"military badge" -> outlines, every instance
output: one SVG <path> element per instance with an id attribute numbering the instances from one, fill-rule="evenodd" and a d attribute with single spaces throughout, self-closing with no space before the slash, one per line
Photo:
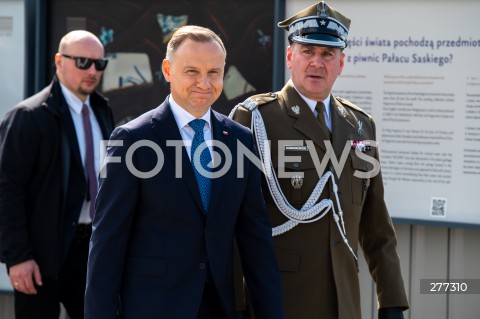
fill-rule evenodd
<path id="1" fill-rule="evenodd" d="M 323 1 L 317 4 L 317 15 L 320 17 L 328 17 L 328 14 L 325 7 L 325 2 Z"/>
<path id="2" fill-rule="evenodd" d="M 371 149 L 371 142 L 367 140 L 351 140 L 351 149 L 356 149 L 357 147 L 360 151 L 364 152 L 367 151 Z"/>
<path id="3" fill-rule="evenodd" d="M 286 145 L 285 147 L 285 151 L 293 151 L 308 152 L 308 146 L 296 146 Z"/>
<path id="4" fill-rule="evenodd" d="M 297 105 L 293 106 L 291 108 L 294 113 L 298 115 L 300 112 L 300 107 Z"/>
<path id="5" fill-rule="evenodd" d="M 303 186 L 303 178 L 299 175 L 294 175 L 291 179 L 291 184 L 293 188 L 298 190 L 299 189 Z"/>
<path id="6" fill-rule="evenodd" d="M 337 106 L 337 110 L 342 117 L 345 118 L 346 118 L 347 114 L 346 110 L 342 107 L 341 106 Z"/>
<path id="7" fill-rule="evenodd" d="M 358 122 L 357 133 L 360 137 L 363 133 L 363 122 L 359 120 Z"/>

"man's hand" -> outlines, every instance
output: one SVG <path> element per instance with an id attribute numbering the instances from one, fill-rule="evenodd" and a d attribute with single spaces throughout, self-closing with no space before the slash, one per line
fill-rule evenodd
<path id="1" fill-rule="evenodd" d="M 14 289 L 20 292 L 27 294 L 36 294 L 37 292 L 34 285 L 34 280 L 37 285 L 42 287 L 42 280 L 40 270 L 38 264 L 33 260 L 27 260 L 27 261 L 14 265 L 9 268 L 9 275 L 11 284 Z"/>

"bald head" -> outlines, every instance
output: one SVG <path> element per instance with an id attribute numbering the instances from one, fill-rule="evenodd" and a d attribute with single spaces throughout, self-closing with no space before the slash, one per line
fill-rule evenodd
<path id="1" fill-rule="evenodd" d="M 85 30 L 75 30 L 70 32 L 63 36 L 59 44 L 58 53 L 64 53 L 68 51 L 69 46 L 73 45 L 80 42 L 91 42 L 95 43 L 100 47 L 101 47 L 103 52 L 103 45 L 96 35 L 90 32 Z"/>

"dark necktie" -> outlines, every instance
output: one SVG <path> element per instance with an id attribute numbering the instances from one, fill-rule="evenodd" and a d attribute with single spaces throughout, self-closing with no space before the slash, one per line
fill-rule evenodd
<path id="1" fill-rule="evenodd" d="M 201 144 L 205 142 L 203 130 L 204 126 L 206 122 L 201 119 L 195 119 L 189 123 L 189 124 L 195 132 L 192 142 L 191 151 L 191 159 L 196 178 L 205 212 L 207 212 L 210 199 L 212 182 L 210 178 L 201 174 L 197 168 L 197 166 L 194 160 L 196 151 Z M 200 155 L 200 164 L 202 168 L 208 172 L 210 172 L 208 165 L 212 159 L 208 147 L 205 147 Z"/>
<path id="2" fill-rule="evenodd" d="M 324 133 L 330 140 L 330 132 L 326 123 L 324 111 L 325 111 L 325 106 L 323 102 L 317 102 L 315 108 L 317 111 L 317 120 L 319 120 Z"/>
<path id="3" fill-rule="evenodd" d="M 91 200 L 90 201 L 90 216 L 93 221 L 95 200 L 97 192 L 97 179 L 95 171 L 94 158 L 93 136 L 92 131 L 91 124 L 89 116 L 89 110 L 86 104 L 83 104 L 82 113 L 82 119 L 84 131 L 86 151 L 85 156 L 85 168 L 87 175 L 88 195 L 87 199 Z"/>

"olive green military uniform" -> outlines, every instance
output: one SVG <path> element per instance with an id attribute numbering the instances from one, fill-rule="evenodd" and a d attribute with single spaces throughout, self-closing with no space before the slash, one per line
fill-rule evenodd
<path id="1" fill-rule="evenodd" d="M 343 170 L 335 174 L 340 203 L 343 210 L 347 238 L 353 250 L 357 253 L 359 244 L 363 250 L 372 276 L 377 285 L 379 307 L 393 307 L 408 308 L 396 247 L 396 235 L 384 201 L 384 192 L 381 174 L 365 179 L 354 177 L 354 171 L 364 172 L 372 171 L 373 165 L 357 156 L 352 144 L 362 144 L 361 141 L 376 140 L 375 124 L 372 118 L 350 102 L 331 96 L 330 110 L 332 126 L 331 138 L 308 106 L 289 81 L 280 92 L 258 95 L 251 98 L 262 116 L 271 146 L 272 162 L 278 177 L 279 168 L 289 172 L 304 172 L 302 187 L 294 187 L 290 178 L 279 178 L 280 188 L 288 202 L 297 209 L 301 208 L 312 192 L 319 179 L 311 153 L 306 147 L 288 148 L 289 142 L 284 142 L 285 156 L 299 156 L 300 160 L 279 163 L 278 142 L 284 140 L 300 140 L 306 146 L 306 140 L 312 140 L 320 163 L 328 150 L 324 140 L 330 140 L 339 161 L 346 144 L 349 149 Z M 331 318 L 352 319 L 361 318 L 358 265 L 348 246 L 344 243 L 331 211 L 321 219 L 315 222 L 298 225 L 286 233 L 273 237 L 281 273 L 287 319 Z M 273 200 L 264 178 L 263 190 L 273 228 L 288 220 L 279 210 Z M 248 127 L 251 123 L 251 110 L 240 105 L 234 115 L 234 119 Z M 368 145 L 361 152 L 378 160 L 378 149 Z M 334 199 L 332 185 L 330 181 L 320 197 Z M 327 168 L 334 172 L 331 160 Z"/>

